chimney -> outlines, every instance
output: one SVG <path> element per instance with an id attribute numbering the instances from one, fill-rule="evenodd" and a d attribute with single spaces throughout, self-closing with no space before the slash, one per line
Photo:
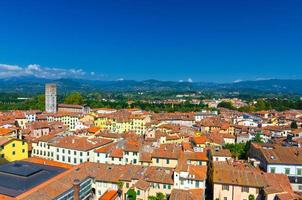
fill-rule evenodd
<path id="1" fill-rule="evenodd" d="M 80 180 L 79 179 L 75 179 L 73 182 L 73 191 L 74 189 L 73 198 L 75 200 L 80 200 Z"/>

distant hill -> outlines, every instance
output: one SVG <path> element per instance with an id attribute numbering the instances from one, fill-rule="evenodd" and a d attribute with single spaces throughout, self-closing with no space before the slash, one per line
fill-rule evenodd
<path id="1" fill-rule="evenodd" d="M 138 91 L 204 91 L 235 92 L 254 91 L 274 93 L 295 94 L 302 95 L 302 80 L 285 80 L 277 79 L 253 81 L 245 81 L 234 83 L 220 84 L 216 83 L 196 82 L 192 83 L 186 82 L 160 81 L 156 80 L 134 81 L 133 80 L 113 81 L 88 80 L 78 79 L 62 79 L 52 80 L 33 77 L 22 77 L 18 78 L 12 78 L 0 79 L 0 92 L 33 94 L 33 93 L 44 93 L 44 84 L 50 82 L 58 84 L 58 89 L 60 93 L 64 93 L 73 91 L 86 92 L 105 91 L 109 92 Z"/>
<path id="2" fill-rule="evenodd" d="M 241 91 L 251 89 L 251 90 L 255 90 L 263 92 L 279 93 L 290 94 L 302 94 L 302 80 L 291 80 L 275 79 L 271 79 L 269 80 L 248 81 L 237 82 L 239 83 L 225 84 L 219 84 L 218 88 L 224 88 L 230 90 L 236 90 Z"/>

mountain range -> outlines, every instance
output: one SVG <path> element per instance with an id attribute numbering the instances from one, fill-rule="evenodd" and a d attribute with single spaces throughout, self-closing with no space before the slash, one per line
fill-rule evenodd
<path id="1" fill-rule="evenodd" d="M 22 93 L 27 94 L 44 93 L 44 88 L 46 83 L 57 83 L 59 93 L 65 93 L 73 91 L 86 92 L 95 92 L 99 91 L 108 92 L 119 92 L 150 91 L 177 91 L 181 92 L 188 91 L 204 91 L 237 92 L 246 92 L 250 91 L 264 93 L 289 94 L 302 95 L 302 80 L 292 80 L 276 79 L 252 81 L 244 81 L 233 83 L 221 83 L 199 82 L 182 82 L 166 81 L 152 80 L 138 81 L 130 80 L 108 81 L 95 80 L 73 79 L 62 79 L 52 80 L 27 76 L 29 77 L 19 77 L 0 79 L 0 92 L 5 93 Z"/>

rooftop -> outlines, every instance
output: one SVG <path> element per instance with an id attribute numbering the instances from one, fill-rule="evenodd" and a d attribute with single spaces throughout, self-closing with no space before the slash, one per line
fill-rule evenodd
<path id="1" fill-rule="evenodd" d="M 47 165 L 43 165 L 24 161 L 17 161 L 15 162 L 8 163 L 6 164 L 0 165 L 0 194 L 1 194 L 13 197 L 17 196 L 36 186 L 57 175 L 66 170 L 62 168 Z"/>

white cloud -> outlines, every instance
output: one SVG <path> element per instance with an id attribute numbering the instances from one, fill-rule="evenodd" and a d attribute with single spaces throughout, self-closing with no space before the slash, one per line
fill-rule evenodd
<path id="1" fill-rule="evenodd" d="M 188 81 L 190 83 L 194 82 L 193 81 L 192 78 L 188 78 L 187 82 Z"/>
<path id="2" fill-rule="evenodd" d="M 257 81 L 266 80 L 274 79 L 274 77 L 257 77 L 255 80 Z"/>
<path id="3" fill-rule="evenodd" d="M 0 78 L 18 77 L 27 76 L 33 76 L 39 78 L 55 79 L 64 78 L 79 78 L 92 79 L 90 78 L 96 79 L 100 79 L 104 76 L 102 75 L 98 75 L 97 76 L 95 72 L 86 73 L 83 69 L 73 68 L 69 69 L 53 67 L 43 67 L 38 64 L 30 64 L 25 67 L 20 67 L 22 66 L 16 65 L 0 64 Z"/>
<path id="4" fill-rule="evenodd" d="M 1 70 L 14 71 L 18 71 L 23 69 L 17 65 L 12 65 L 4 64 L 0 64 L 0 70 L 3 71 Z"/>
<path id="5" fill-rule="evenodd" d="M 244 81 L 240 79 L 236 79 L 238 80 L 234 80 L 233 83 L 238 83 Z"/>
<path id="6" fill-rule="evenodd" d="M 40 65 L 36 64 L 29 64 L 27 67 L 28 70 L 33 71 L 41 71 L 41 69 Z"/>

